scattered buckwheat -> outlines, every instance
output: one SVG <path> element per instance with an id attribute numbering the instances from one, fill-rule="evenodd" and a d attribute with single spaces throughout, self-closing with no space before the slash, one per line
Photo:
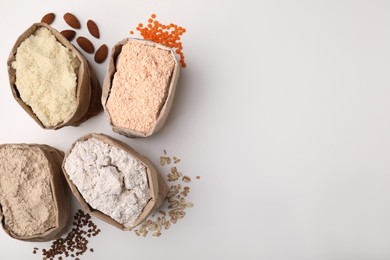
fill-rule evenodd
<path id="1" fill-rule="evenodd" d="M 74 217 L 73 227 L 71 231 L 69 232 L 65 238 L 60 238 L 54 241 L 49 249 L 42 249 L 42 255 L 44 259 L 54 259 L 54 257 L 59 256 L 58 259 L 62 259 L 61 255 L 67 257 L 72 256 L 70 257 L 80 256 L 84 254 L 88 249 L 89 237 L 98 235 L 100 231 L 91 219 L 90 215 L 81 210 L 78 210 Z M 35 247 L 33 252 L 35 255 L 37 249 L 39 248 Z M 95 251 L 90 247 L 91 252 Z"/>

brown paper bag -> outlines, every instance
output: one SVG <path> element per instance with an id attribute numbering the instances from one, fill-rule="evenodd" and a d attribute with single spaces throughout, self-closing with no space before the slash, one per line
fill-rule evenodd
<path id="1" fill-rule="evenodd" d="M 141 155 L 128 145 L 120 141 L 103 134 L 90 133 L 80 138 L 75 142 L 72 145 L 66 154 L 62 166 L 65 177 L 73 193 L 85 210 L 89 213 L 114 226 L 122 230 L 129 231 L 144 221 L 152 212 L 160 207 L 168 193 L 168 187 L 159 172 L 155 168 L 149 159 Z M 116 147 L 125 151 L 137 159 L 145 165 L 147 169 L 147 174 L 148 182 L 151 193 L 151 198 L 144 208 L 142 212 L 132 227 L 126 227 L 105 214 L 91 207 L 85 200 L 77 188 L 70 179 L 64 167 L 66 159 L 73 149 L 77 142 L 87 140 L 91 138 L 95 138 L 105 143 Z"/>
<path id="2" fill-rule="evenodd" d="M 132 38 L 127 38 L 117 43 L 112 49 L 107 72 L 104 81 L 103 85 L 102 100 L 103 107 L 114 132 L 124 135 L 128 137 L 147 137 L 157 132 L 162 128 L 166 121 L 172 105 L 176 88 L 180 73 L 180 66 L 177 60 L 173 51 L 169 48 L 163 45 L 155 43 L 150 41 Z M 116 67 L 117 59 L 122 50 L 122 46 L 129 41 L 141 41 L 151 46 L 154 46 L 166 50 L 170 51 L 173 58 L 175 62 L 175 67 L 172 74 L 167 97 L 164 103 L 161 108 L 159 115 L 153 128 L 147 133 L 140 132 L 133 129 L 129 129 L 113 125 L 111 118 L 106 106 L 110 93 L 114 76 L 116 72 Z"/>
<path id="3" fill-rule="evenodd" d="M 50 184 L 53 195 L 54 207 L 56 219 L 55 227 L 41 234 L 25 237 L 20 237 L 7 228 L 4 221 L 0 204 L 0 221 L 5 232 L 10 236 L 18 240 L 31 241 L 49 241 L 60 237 L 63 232 L 68 220 L 70 209 L 70 201 L 66 183 L 61 167 L 64 156 L 63 152 L 47 145 L 39 144 L 2 144 L 0 147 L 9 146 L 17 147 L 23 149 L 39 148 L 47 159 L 48 167 L 50 167 Z"/>
<path id="4" fill-rule="evenodd" d="M 9 80 L 13 96 L 23 109 L 44 129 L 59 129 L 65 126 L 77 126 L 88 119 L 98 114 L 102 111 L 102 107 L 100 103 L 101 93 L 101 88 L 95 74 L 82 54 L 62 35 L 52 27 L 44 23 L 35 23 L 30 27 L 19 37 L 14 45 L 7 61 Z M 44 27 L 50 30 L 57 40 L 77 56 L 81 63 L 78 73 L 76 92 L 77 106 L 75 111 L 68 118 L 58 125 L 50 127 L 45 127 L 33 111 L 21 98 L 16 85 L 16 70 L 12 68 L 12 64 L 15 60 L 17 49 L 23 41 L 33 34 L 40 27 Z"/>

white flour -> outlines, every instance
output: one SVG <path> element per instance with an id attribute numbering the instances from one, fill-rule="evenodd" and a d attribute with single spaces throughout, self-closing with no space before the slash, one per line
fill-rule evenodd
<path id="1" fill-rule="evenodd" d="M 138 160 L 126 152 L 116 147 L 107 144 L 94 138 L 88 140 L 76 143 L 76 144 L 67 158 L 64 165 L 66 172 L 85 200 L 91 207 L 102 212 L 127 227 L 132 227 L 134 222 L 142 212 L 143 209 L 151 197 L 147 179 L 146 167 Z"/>

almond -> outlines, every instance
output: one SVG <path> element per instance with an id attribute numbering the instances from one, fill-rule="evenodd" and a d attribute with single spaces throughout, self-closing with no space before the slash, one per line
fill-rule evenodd
<path id="1" fill-rule="evenodd" d="M 70 26 L 75 29 L 80 29 L 81 27 L 79 20 L 72 14 L 70 13 L 66 13 L 63 17 L 66 23 Z"/>
<path id="2" fill-rule="evenodd" d="M 87 27 L 91 35 L 94 36 L 94 37 L 99 39 L 100 38 L 100 34 L 99 29 L 95 22 L 91 20 L 88 20 L 87 23 Z"/>
<path id="3" fill-rule="evenodd" d="M 99 48 L 96 52 L 94 58 L 95 62 L 100 64 L 104 62 L 108 55 L 108 49 L 107 45 L 103 44 L 103 45 L 99 47 Z"/>
<path id="4" fill-rule="evenodd" d="M 78 37 L 76 41 L 77 41 L 78 44 L 85 52 L 90 53 L 94 53 L 94 46 L 91 41 L 84 37 L 80 36 L 81 37 Z"/>
<path id="5" fill-rule="evenodd" d="M 68 41 L 72 41 L 74 38 L 76 34 L 77 33 L 73 30 L 64 30 L 60 32 Z"/>
<path id="6" fill-rule="evenodd" d="M 53 22 L 55 18 L 55 14 L 53 13 L 49 13 L 45 15 L 44 15 L 41 20 L 42 23 L 45 23 L 49 25 Z"/>

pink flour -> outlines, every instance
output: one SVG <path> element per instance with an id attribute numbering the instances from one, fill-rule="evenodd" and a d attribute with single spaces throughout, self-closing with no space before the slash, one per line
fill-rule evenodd
<path id="1" fill-rule="evenodd" d="M 161 109 L 164 104 L 168 94 L 168 90 L 172 74 L 175 64 L 174 58 L 169 51 L 148 45 L 139 41 L 131 40 L 124 45 L 117 61 L 117 70 L 114 76 L 110 95 L 108 99 L 106 107 L 110 115 L 113 125 L 146 133 L 150 131 L 156 123 Z"/>

